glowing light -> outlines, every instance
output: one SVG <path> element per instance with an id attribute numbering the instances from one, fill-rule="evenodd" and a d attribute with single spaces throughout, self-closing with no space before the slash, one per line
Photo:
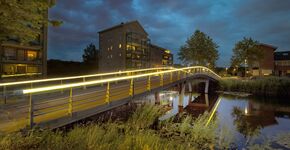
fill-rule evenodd
<path id="1" fill-rule="evenodd" d="M 172 69 L 172 67 L 161 67 L 157 68 L 151 68 L 141 69 L 128 71 L 108 72 L 110 73 L 94 74 L 89 75 L 75 76 L 66 77 L 56 78 L 43 79 L 35 80 L 30 80 L 17 82 L 1 83 L 0 86 L 4 86 L 15 85 L 24 84 L 33 83 L 44 82 L 66 80 L 82 78 L 94 77 L 103 76 L 113 75 L 123 73 L 123 74 L 128 73 L 139 72 L 143 71 L 158 70 L 163 70 Z"/>
<path id="2" fill-rule="evenodd" d="M 170 53 L 170 50 L 165 50 L 165 53 Z"/>
<path id="3" fill-rule="evenodd" d="M 97 80 L 85 82 L 69 84 L 53 86 L 44 87 L 31 89 L 27 89 L 22 91 L 23 94 L 34 93 L 42 92 L 47 91 L 64 89 L 69 88 L 85 86 L 92 85 L 100 84 L 105 83 L 117 81 L 132 79 L 138 78 L 151 76 L 164 74 L 174 72 L 185 70 L 198 68 L 202 68 L 205 69 L 205 67 L 201 66 L 195 66 L 193 67 L 188 67 L 176 69 L 169 70 L 157 72 L 141 74 L 139 75 L 126 76 L 113 78 L 105 79 L 101 80 Z M 212 71 L 213 70 L 208 69 L 210 72 L 219 78 L 221 78 L 221 77 Z"/>
<path id="4" fill-rule="evenodd" d="M 218 100 L 218 101 L 215 106 L 206 124 L 207 127 L 208 125 L 209 124 L 211 120 L 219 105 L 221 100 L 221 96 Z"/>
<path id="5" fill-rule="evenodd" d="M 248 114 L 248 110 L 246 106 L 245 108 L 245 114 L 247 115 Z"/>

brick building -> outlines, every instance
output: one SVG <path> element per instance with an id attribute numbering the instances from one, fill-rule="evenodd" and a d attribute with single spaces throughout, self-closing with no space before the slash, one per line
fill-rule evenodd
<path id="1" fill-rule="evenodd" d="M 261 43 L 261 44 L 258 45 L 259 49 L 261 49 L 263 53 L 262 52 L 263 58 L 260 60 L 256 61 L 250 69 L 251 72 L 253 76 L 257 76 L 272 75 L 274 72 L 274 52 L 277 48 L 277 47 L 270 45 Z"/>
<path id="2" fill-rule="evenodd" d="M 99 32 L 99 47 L 100 51 L 99 64 L 99 72 L 106 72 L 131 69 L 146 68 L 152 66 L 151 61 L 152 59 L 157 66 L 158 58 L 154 58 L 159 56 L 162 60 L 163 55 L 162 56 L 163 52 L 155 50 L 151 51 L 152 45 L 150 44 L 150 40 L 147 33 L 138 21 L 132 21 L 130 22 L 122 23 L 118 25 L 105 29 Z M 154 56 L 153 60 L 150 56 Z M 161 60 L 160 65 L 163 65 Z M 154 53 L 155 55 L 151 54 Z"/>
<path id="3" fill-rule="evenodd" d="M 290 51 L 284 51 L 280 52 L 276 52 L 274 53 L 275 67 L 275 75 L 280 76 L 290 76 Z"/>

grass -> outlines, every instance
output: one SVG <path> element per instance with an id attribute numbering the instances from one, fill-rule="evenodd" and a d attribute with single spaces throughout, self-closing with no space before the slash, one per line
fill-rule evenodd
<path id="1" fill-rule="evenodd" d="M 71 130 L 66 132 L 35 129 L 25 133 L 20 132 L 2 135 L 0 137 L 0 149 L 11 150 L 25 149 L 58 150 L 75 150 L 84 149 L 93 150 L 98 149 L 102 150 L 113 149 L 128 149 L 132 150 L 139 149 L 157 149 L 207 149 L 220 148 L 218 149 L 228 148 L 229 144 L 226 145 L 224 141 L 231 141 L 225 138 L 227 134 L 217 134 L 217 121 L 215 120 L 211 122 L 208 126 L 205 125 L 208 118 L 208 114 L 202 115 L 194 119 L 191 116 L 181 117 L 179 122 L 173 121 L 176 119 L 170 119 L 160 122 L 155 118 L 158 118 L 162 112 L 157 106 L 145 105 L 136 110 L 127 121 L 115 122 L 110 121 L 106 123 L 100 124 L 95 123 L 87 125 L 78 125 Z"/>
<path id="2" fill-rule="evenodd" d="M 232 79 L 224 79 L 220 80 L 220 90 L 224 91 L 239 92 L 245 92 L 250 93 L 256 96 L 275 97 L 290 97 L 290 78 L 272 77 L 266 77 L 262 78 L 254 79 L 250 80 Z"/>

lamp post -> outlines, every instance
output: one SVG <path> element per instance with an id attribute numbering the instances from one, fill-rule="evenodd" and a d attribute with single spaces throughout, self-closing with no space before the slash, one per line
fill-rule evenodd
<path id="1" fill-rule="evenodd" d="M 245 64 L 245 78 L 246 76 L 247 71 L 246 73 L 247 70 L 246 67 L 247 63 L 247 59 L 244 60 Z"/>
<path id="2" fill-rule="evenodd" d="M 226 76 L 228 73 L 227 74 L 228 69 L 226 66 L 226 68 Z"/>

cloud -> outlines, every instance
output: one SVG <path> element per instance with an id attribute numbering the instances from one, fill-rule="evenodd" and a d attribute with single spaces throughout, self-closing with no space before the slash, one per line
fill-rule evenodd
<path id="1" fill-rule="evenodd" d="M 58 1 L 55 7 L 50 10 L 50 18 L 58 19 L 64 21 L 64 25 L 58 28 L 49 27 L 49 58 L 55 58 L 69 60 L 81 60 L 81 56 L 86 45 L 93 43 L 98 46 L 98 36 L 97 32 L 105 28 L 124 22 L 138 19 L 148 33 L 152 42 L 165 48 L 170 49 L 176 54 L 179 48 L 196 29 L 199 29 L 212 37 L 215 42 L 219 45 L 220 58 L 217 65 L 226 66 L 229 62 L 235 42 L 242 39 L 244 36 L 253 38 L 261 42 L 275 45 L 284 50 L 290 50 L 290 29 L 290 1 L 262 0 L 246 0 L 242 1 L 236 0 L 222 0 L 218 1 L 204 0 L 182 0 L 178 1 L 174 0 L 99 0 L 69 0 Z M 175 62 L 180 62 L 176 59 L 177 55 L 175 55 Z"/>

